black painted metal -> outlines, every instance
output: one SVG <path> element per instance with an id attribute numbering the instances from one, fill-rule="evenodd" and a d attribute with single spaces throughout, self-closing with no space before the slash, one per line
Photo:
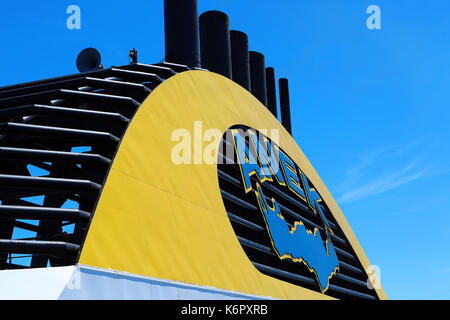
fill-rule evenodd
<path id="1" fill-rule="evenodd" d="M 19 84 L 0 88 L 0 269 L 10 269 L 38 267 L 70 265 L 76 263 L 103 185 L 120 141 L 134 113 L 150 92 L 165 79 L 190 68 L 182 65 L 167 63 L 152 65 L 135 63 L 123 66 Z M 27 230 L 35 234 L 24 239 L 12 239 L 14 228 Z M 47 170 L 49 174 L 42 176 L 31 176 L 29 165 Z M 63 204 L 69 200 L 78 203 L 78 209 L 62 209 Z M 90 146 L 90 151 L 83 153 L 71 150 L 79 146 Z M 22 262 L 17 252 L 33 258 L 27 262 Z M 42 206 L 27 197 L 43 197 Z M 74 225 L 73 231 L 63 231 L 66 225 Z"/>
<path id="2" fill-rule="evenodd" d="M 251 90 L 250 77 L 250 70 L 249 45 L 248 38 L 246 34 L 240 31 L 231 30 L 230 33 L 231 48 L 232 66 L 232 80 L 239 84 L 243 87 L 249 91 Z"/>
<path id="3" fill-rule="evenodd" d="M 180 64 L 173 63 L 167 62 L 162 62 L 155 64 L 158 66 L 170 68 L 170 69 L 175 71 L 178 72 L 188 71 L 191 70 L 188 66 Z"/>
<path id="4" fill-rule="evenodd" d="M 231 50 L 229 24 L 228 16 L 224 13 L 219 11 L 207 11 L 199 17 L 200 27 L 201 67 L 217 73 L 218 73 L 230 79 L 232 78 L 232 69 Z"/>
<path id="5" fill-rule="evenodd" d="M 165 61 L 167 62 L 185 65 L 189 67 L 200 67 L 199 41 L 198 34 L 199 27 L 198 18 L 198 9 L 197 0 L 164 0 L 165 43 Z"/>
<path id="6" fill-rule="evenodd" d="M 265 57 L 261 53 L 253 51 L 249 51 L 250 62 L 251 88 L 251 92 L 263 105 L 267 107 L 267 97 L 266 80 L 265 61 Z"/>
<path id="7" fill-rule="evenodd" d="M 91 71 L 103 68 L 101 64 L 101 56 L 99 52 L 94 48 L 87 48 L 83 50 L 82 50 L 77 57 L 76 62 L 77 69 L 81 72 L 84 72 Z"/>
<path id="8" fill-rule="evenodd" d="M 81 246 L 77 245 L 63 242 L 38 241 L 20 240 L 0 240 L 0 252 L 5 253 L 36 253 L 61 256 L 75 255 Z"/>
<path id="9" fill-rule="evenodd" d="M 136 63 L 138 64 L 132 64 L 126 65 L 119 67 L 113 68 L 113 70 L 119 70 L 122 72 L 131 72 L 130 75 L 134 78 L 130 78 L 131 81 L 136 81 L 136 72 L 140 72 L 149 76 L 151 75 L 156 77 L 156 84 L 160 84 L 162 81 L 162 79 L 167 79 L 177 74 L 177 71 L 168 67 L 169 63 L 166 64 L 160 63 L 152 65 L 146 64 Z"/>
<path id="10" fill-rule="evenodd" d="M 7 86 L 0 88 L 0 98 L 17 96 L 17 89 L 22 95 L 31 92 L 36 92 L 47 91 L 42 89 L 38 86 L 47 84 L 48 85 L 69 80 L 85 77 L 99 78 L 104 79 L 125 81 L 131 83 L 143 83 L 146 87 L 150 83 L 154 82 L 155 85 L 160 84 L 163 80 L 161 79 L 166 79 L 176 74 L 173 70 L 161 66 L 140 64 L 131 64 L 119 67 L 113 67 L 99 71 L 94 71 L 47 79 Z M 65 88 L 64 84 L 56 86 L 59 88 Z M 96 89 L 100 89 L 104 85 L 99 85 Z"/>
<path id="11" fill-rule="evenodd" d="M 34 149 L 0 147 L 0 158 L 5 159 L 28 162 L 29 161 L 47 161 L 57 163 L 67 163 L 84 164 L 88 165 L 88 164 L 108 166 L 111 162 L 110 160 L 102 156 L 95 154 L 78 153 L 70 152 L 54 151 Z"/>
<path id="12" fill-rule="evenodd" d="M 281 118 L 282 123 L 286 130 L 292 135 L 291 119 L 290 110 L 290 103 L 289 90 L 288 81 L 286 78 L 282 78 L 278 80 L 280 81 L 279 82 L 280 104 Z"/>
<path id="13" fill-rule="evenodd" d="M 274 70 L 272 67 L 268 67 L 267 69 L 266 67 L 266 78 L 267 96 L 268 110 L 273 114 L 276 119 L 277 117 L 277 104 L 276 93 L 275 74 Z"/>
<path id="14" fill-rule="evenodd" d="M 57 220 L 71 221 L 88 220 L 92 214 L 81 210 L 65 209 L 46 207 L 32 207 L 14 206 L 0 205 L 0 218 L 30 219 L 34 219 Z"/>

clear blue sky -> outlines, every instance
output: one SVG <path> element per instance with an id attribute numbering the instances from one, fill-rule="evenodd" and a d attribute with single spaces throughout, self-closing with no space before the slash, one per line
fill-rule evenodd
<path id="1" fill-rule="evenodd" d="M 231 28 L 245 31 L 249 36 L 251 49 L 265 53 L 267 64 L 274 67 L 278 76 L 290 79 L 293 135 L 321 176 L 342 209 L 372 264 L 380 266 L 382 283 L 389 297 L 395 299 L 450 299 L 450 165 L 449 130 L 450 72 L 450 3 L 446 1 L 402 1 L 270 0 L 199 0 L 199 13 L 213 9 L 225 11 L 229 15 Z M 1 1 L 0 6 L 1 17 L 0 86 L 77 72 L 75 62 L 78 52 L 85 47 L 94 46 L 101 52 L 105 66 L 126 64 L 129 49 L 137 47 L 140 62 L 149 63 L 160 61 L 164 56 L 163 15 L 163 1 Z M 81 30 L 67 30 L 66 25 L 66 9 L 71 3 L 81 7 Z M 373 3 L 381 8 L 381 30 L 369 30 L 366 26 L 366 8 Z"/>

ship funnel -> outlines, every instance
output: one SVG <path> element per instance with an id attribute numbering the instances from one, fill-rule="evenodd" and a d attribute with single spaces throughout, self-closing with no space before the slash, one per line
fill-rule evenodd
<path id="1" fill-rule="evenodd" d="M 86 72 L 95 70 L 99 69 L 103 69 L 103 65 L 101 63 L 101 56 L 99 52 L 94 48 L 86 48 L 80 52 L 77 57 L 76 61 L 76 65 L 77 69 L 81 72 Z"/>
<path id="2" fill-rule="evenodd" d="M 266 69 L 266 77 L 267 95 L 267 99 L 268 107 L 269 111 L 273 114 L 276 119 L 277 117 L 277 107 L 276 94 L 275 75 L 274 68 L 270 67 L 269 67 L 267 68 Z"/>
<path id="3" fill-rule="evenodd" d="M 192 68 L 200 67 L 199 39 L 198 36 L 199 27 L 198 20 L 198 9 L 197 0 L 164 0 L 164 12 L 165 34 L 165 61 L 167 62 L 185 65 Z"/>
<path id="4" fill-rule="evenodd" d="M 281 116 L 281 120 L 283 125 L 290 134 L 292 135 L 291 123 L 290 110 L 290 102 L 289 93 L 288 80 L 285 78 L 280 78 L 279 81 L 280 104 Z"/>
<path id="5" fill-rule="evenodd" d="M 251 90 L 250 79 L 250 70 L 249 51 L 249 47 L 248 38 L 246 34 L 239 31 L 231 30 L 230 33 L 231 48 L 232 66 L 232 80 L 239 84 L 243 87 L 249 91 Z"/>
<path id="6" fill-rule="evenodd" d="M 267 94 L 266 85 L 265 62 L 265 57 L 261 53 L 253 51 L 249 51 L 250 65 L 250 72 L 251 92 L 261 103 L 267 107 Z"/>
<path id="7" fill-rule="evenodd" d="M 203 69 L 204 68 L 220 74 L 228 78 L 232 79 L 232 71 L 231 50 L 229 24 L 228 16 L 224 13 L 219 11 L 207 11 L 199 17 L 200 29 L 201 64 Z"/>

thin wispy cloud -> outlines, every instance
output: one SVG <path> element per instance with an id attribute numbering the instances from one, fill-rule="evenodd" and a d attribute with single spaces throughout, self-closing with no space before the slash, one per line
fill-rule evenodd
<path id="1" fill-rule="evenodd" d="M 399 171 L 394 171 L 377 179 L 368 182 L 357 188 L 345 193 L 338 198 L 338 202 L 342 203 L 346 203 L 358 200 L 382 193 L 416 180 L 427 174 L 427 168 L 418 169 L 417 165 L 414 162 L 407 165 Z"/>
<path id="2" fill-rule="evenodd" d="M 359 155 L 357 163 L 349 168 L 346 172 L 346 176 L 342 184 L 345 191 L 336 199 L 343 204 L 359 200 L 385 192 L 404 185 L 430 174 L 430 168 L 425 162 L 425 158 L 416 152 L 423 143 L 423 139 L 417 140 L 405 145 L 391 145 L 374 149 Z"/>
<path id="3" fill-rule="evenodd" d="M 432 273 L 435 274 L 445 274 L 450 273 L 450 268 L 444 268 L 446 269 L 433 270 Z"/>
<path id="4" fill-rule="evenodd" d="M 400 156 L 406 152 L 420 145 L 423 141 L 423 139 L 419 139 L 408 144 L 401 146 L 397 144 L 379 148 L 374 149 L 362 154 L 358 157 L 360 162 L 347 170 L 347 174 L 352 175 L 357 173 L 361 170 L 371 165 L 384 160 L 391 158 Z"/>

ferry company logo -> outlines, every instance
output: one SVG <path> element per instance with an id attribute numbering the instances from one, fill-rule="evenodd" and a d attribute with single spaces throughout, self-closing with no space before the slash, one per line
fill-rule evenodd
<path id="1" fill-rule="evenodd" d="M 328 288 L 330 279 L 339 269 L 338 261 L 334 247 L 330 237 L 333 232 L 322 209 L 323 201 L 320 196 L 306 176 L 284 151 L 267 137 L 254 129 L 230 128 L 235 157 L 239 169 L 245 194 L 256 206 L 262 216 L 267 233 L 273 250 L 278 258 L 282 260 L 290 260 L 295 263 L 304 264 L 310 272 L 314 274 L 321 292 L 325 292 Z M 322 231 L 320 233 L 318 228 L 308 228 L 302 220 L 300 214 L 296 214 L 297 220 L 292 220 L 292 212 L 288 222 L 276 198 L 280 198 L 280 194 L 286 195 L 295 201 L 299 201 L 311 209 Z M 230 133 L 226 134 L 230 137 Z"/>

